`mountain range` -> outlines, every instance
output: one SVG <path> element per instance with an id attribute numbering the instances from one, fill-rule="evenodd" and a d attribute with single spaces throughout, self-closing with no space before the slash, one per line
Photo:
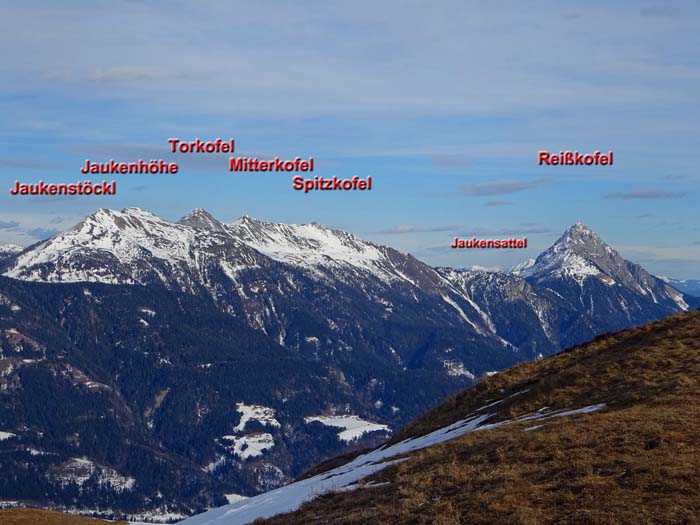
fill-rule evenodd
<path id="1" fill-rule="evenodd" d="M 698 301 L 625 259 L 582 224 L 573 225 L 542 255 L 506 273 L 431 267 L 409 255 L 318 224 L 290 225 L 259 221 L 245 216 L 229 224 L 219 221 L 203 210 L 196 210 L 174 223 L 138 208 L 99 210 L 68 231 L 24 249 L 10 246 L 0 251 L 0 411 L 0 493 L 4 498 L 62 509 L 89 509 L 106 516 L 182 516 L 283 485 L 320 460 L 377 444 L 446 397 L 499 370 L 527 360 L 540 359 L 604 333 L 634 326 L 695 307 Z"/>

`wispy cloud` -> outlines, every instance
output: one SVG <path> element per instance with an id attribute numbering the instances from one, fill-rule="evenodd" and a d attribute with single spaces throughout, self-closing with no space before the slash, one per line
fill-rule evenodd
<path id="1" fill-rule="evenodd" d="M 459 230 L 461 226 L 452 225 L 440 226 L 418 225 L 399 225 L 377 231 L 376 233 L 391 234 L 425 233 L 432 232 L 438 232 L 455 231 Z"/>
<path id="2" fill-rule="evenodd" d="M 529 226 L 524 226 L 509 228 L 492 228 L 488 227 L 457 225 L 434 226 L 424 225 L 406 225 L 394 226 L 377 231 L 376 233 L 393 234 L 422 233 L 451 232 L 459 233 L 462 236 L 484 236 L 491 235 L 495 236 L 502 235 L 520 235 L 546 233 L 551 233 L 552 229 L 539 227 L 531 223 Z"/>
<path id="3" fill-rule="evenodd" d="M 527 227 L 504 227 L 500 228 L 482 227 L 462 227 L 460 235 L 467 236 L 490 236 L 513 235 L 540 234 L 550 233 L 553 231 L 548 228 L 533 226 Z"/>
<path id="4" fill-rule="evenodd" d="M 479 196 L 489 196 L 510 194 L 540 187 L 551 183 L 551 179 L 545 178 L 539 178 L 531 181 L 523 180 L 512 180 L 482 183 L 466 184 L 458 187 L 455 193 L 460 195 Z"/>
<path id="5" fill-rule="evenodd" d="M 647 7 L 641 9 L 640 13 L 643 17 L 656 18 L 671 18 L 677 13 L 674 9 L 666 5 L 655 5 Z"/>
<path id="6" fill-rule="evenodd" d="M 544 4 L 526 11 L 453 1 L 444 3 L 444 9 L 402 8 L 401 2 L 361 2 L 350 8 L 339 2 L 312 11 L 313 27 L 307 27 L 311 10 L 281 3 L 252 5 L 243 12 L 230 3 L 209 3 L 204 7 L 181 3 L 177 9 L 164 9 L 161 2 L 94 3 L 82 10 L 80 19 L 48 2 L 40 16 L 33 16 L 35 7 L 18 4 L 3 11 L 5 30 L 0 38 L 35 57 L 32 69 L 47 71 L 49 80 L 69 79 L 66 87 L 82 95 L 128 99 L 136 94 L 148 105 L 170 110 L 186 100 L 188 109 L 237 113 L 262 112 L 311 115 L 396 110 L 424 113 L 431 110 L 442 114 L 521 111 L 524 107 L 537 109 L 568 108 L 575 102 L 584 107 L 608 107 L 611 102 L 643 102 L 665 95 L 660 69 L 648 67 L 639 83 L 638 57 L 667 35 L 656 28 L 653 16 L 667 15 L 668 8 L 650 6 L 643 11 L 624 4 L 607 9 L 605 18 L 595 22 L 600 29 L 600 56 L 588 61 L 591 51 L 589 37 L 571 29 L 584 9 L 556 9 Z M 92 39 L 94 23 L 111 19 L 110 38 Z M 9 73 L 23 72 L 22 55 L 8 57 Z M 619 45 L 642 34 L 645 46 Z M 680 44 L 669 40 L 663 50 L 672 50 Z M 158 89 L 165 78 L 172 81 L 167 90 Z M 263 24 L 270 30 L 263 36 L 255 29 Z M 20 84 L 19 73 L 7 79 L 13 84 Z M 528 46 L 511 46 L 511 41 L 528 41 Z M 552 46 L 559 39 L 566 39 L 567 46 Z M 60 36 L 61 46 L 47 45 Z M 23 30 L 30 19 L 34 32 Z M 429 70 L 431 75 L 415 75 L 419 70 Z M 155 60 L 166 55 L 178 60 Z M 603 78 L 604 82 L 592 83 L 590 78 Z M 463 53 L 466 48 L 484 52 Z M 296 74 L 301 66 L 308 74 Z M 549 27 L 545 36 L 538 28 Z M 81 61 L 69 60 L 79 54 Z"/>
<path id="7" fill-rule="evenodd" d="M 16 221 L 0 221 L 0 229 L 3 230 L 15 230 L 19 228 L 20 224 Z"/>
<path id="8" fill-rule="evenodd" d="M 435 165 L 442 168 L 459 169 L 466 168 L 469 164 L 468 160 L 465 157 L 457 155 L 437 154 L 431 155 L 431 162 Z"/>
<path id="9" fill-rule="evenodd" d="M 577 20 L 581 18 L 582 18 L 583 14 L 579 12 L 570 12 L 572 13 L 567 13 L 563 15 L 562 16 L 563 19 L 569 21 Z"/>
<path id="10" fill-rule="evenodd" d="M 491 200 L 493 201 L 488 201 L 484 203 L 485 206 L 492 207 L 506 206 L 514 204 L 510 201 L 500 200 Z"/>
<path id="11" fill-rule="evenodd" d="M 184 79 L 194 77 L 191 73 L 172 71 L 174 72 L 162 72 L 156 71 L 151 68 L 127 66 L 117 66 L 119 67 L 100 68 L 91 75 L 90 79 L 96 82 L 126 82 L 137 81 L 160 80 Z"/>
<path id="12" fill-rule="evenodd" d="M 50 165 L 24 160 L 9 158 L 0 158 L 0 166 L 4 166 L 12 168 L 33 169 L 39 170 L 42 169 L 47 169 L 53 166 Z"/>
<path id="13" fill-rule="evenodd" d="M 611 199 L 663 199 L 684 197 L 685 193 L 681 192 L 671 192 L 664 190 L 654 189 L 656 190 L 644 190 L 628 192 L 615 192 L 607 194 L 604 198 Z"/>
<path id="14" fill-rule="evenodd" d="M 375 233 L 392 234 L 426 233 L 437 232 L 459 232 L 459 235 L 468 236 L 489 236 L 512 235 L 538 234 L 551 233 L 552 229 L 532 225 L 521 227 L 503 227 L 499 228 L 485 227 L 472 227 L 465 225 L 447 225 L 441 226 L 419 225 L 401 225 L 388 228 L 381 230 Z"/>

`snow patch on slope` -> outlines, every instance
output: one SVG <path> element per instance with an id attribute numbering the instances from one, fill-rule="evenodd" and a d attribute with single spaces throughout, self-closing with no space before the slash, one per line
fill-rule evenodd
<path id="1" fill-rule="evenodd" d="M 250 421 L 254 421 L 264 425 L 279 428 L 281 423 L 275 418 L 276 413 L 274 409 L 259 405 L 247 405 L 241 402 L 236 404 L 236 410 L 241 414 L 240 423 L 233 428 L 233 432 L 240 432 L 244 431 L 246 426 Z"/>
<path id="2" fill-rule="evenodd" d="M 685 301 L 682 294 L 677 291 L 671 287 L 667 287 L 667 293 L 678 306 L 682 311 L 688 311 L 690 307 Z"/>
<path id="3" fill-rule="evenodd" d="M 442 297 L 444 301 L 455 309 L 459 313 L 460 317 L 474 328 L 479 334 L 483 335 L 483 330 L 470 320 L 461 307 L 451 298 L 447 295 L 443 293 Z"/>
<path id="4" fill-rule="evenodd" d="M 379 431 L 390 432 L 390 428 L 386 425 L 372 422 L 362 419 L 355 415 L 345 415 L 341 416 L 322 416 L 304 417 L 306 423 L 319 422 L 324 425 L 343 429 L 338 433 L 338 437 L 341 441 L 348 442 L 358 439 L 365 434 Z"/>
<path id="5" fill-rule="evenodd" d="M 470 379 L 475 379 L 475 375 L 470 371 L 466 369 L 463 363 L 457 360 L 443 360 L 443 365 L 447 370 L 448 375 L 457 377 L 461 376 L 463 377 L 467 377 Z"/>
<path id="6" fill-rule="evenodd" d="M 238 456 L 243 460 L 253 457 L 261 456 L 267 450 L 269 450 L 275 446 L 275 443 L 272 435 L 268 433 L 255 433 L 244 436 L 223 436 L 223 439 L 233 442 L 229 447 Z"/>

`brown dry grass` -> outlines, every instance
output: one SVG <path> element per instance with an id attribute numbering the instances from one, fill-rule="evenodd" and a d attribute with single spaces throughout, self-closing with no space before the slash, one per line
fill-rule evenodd
<path id="1" fill-rule="evenodd" d="M 107 524 L 116 525 L 126 525 L 126 521 L 111 522 L 93 518 L 37 509 L 6 509 L 0 511 L 0 524 L 5 525 L 103 525 Z"/>
<path id="2" fill-rule="evenodd" d="M 545 420 L 537 423 L 522 422 L 470 434 L 415 454 L 411 459 L 378 474 L 375 480 L 390 481 L 389 485 L 326 495 L 303 506 L 299 511 L 259 523 L 293 525 L 310 523 L 347 525 L 372 524 L 440 525 L 479 524 L 576 524 L 595 525 L 700 524 L 700 312 L 691 312 L 596 340 L 539 363 L 527 363 L 497 375 L 454 398 L 408 427 L 397 439 L 428 432 L 462 418 L 483 405 L 529 387 L 528 391 L 499 404 L 495 421 L 529 413 L 546 406 L 552 409 L 607 403 L 609 408 L 600 412 Z M 541 423 L 542 429 L 526 432 L 525 427 Z"/>

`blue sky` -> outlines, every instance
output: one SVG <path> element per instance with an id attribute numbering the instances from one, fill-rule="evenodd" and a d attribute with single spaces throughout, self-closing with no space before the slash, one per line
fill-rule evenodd
<path id="1" fill-rule="evenodd" d="M 658 274 L 700 279 L 699 157 L 700 147 L 700 5 L 696 2 L 529 2 L 526 9 L 521 2 L 219 2 L 195 3 L 150 1 L 0 2 L 0 169 L 6 188 L 0 201 L 0 241 L 27 244 L 69 227 L 97 208 L 143 207 L 167 219 L 177 219 L 193 208 L 204 207 L 224 221 L 246 214 L 271 221 L 324 223 L 410 253 L 434 265 L 506 267 L 537 254 L 574 222 L 583 221 L 629 258 Z M 8 191 L 15 181 L 80 181 L 85 158 L 96 161 L 168 158 L 168 137 L 181 139 L 235 137 L 238 153 L 280 157 L 315 156 L 320 176 L 372 175 L 372 192 L 303 194 L 292 190 L 290 175 L 228 173 L 225 158 L 178 155 L 179 175 L 120 175 L 117 196 L 69 198 L 11 197 Z M 613 168 L 539 167 L 537 150 L 615 151 Z M 527 235 L 529 250 L 450 250 L 453 235 L 493 237 Z"/>

